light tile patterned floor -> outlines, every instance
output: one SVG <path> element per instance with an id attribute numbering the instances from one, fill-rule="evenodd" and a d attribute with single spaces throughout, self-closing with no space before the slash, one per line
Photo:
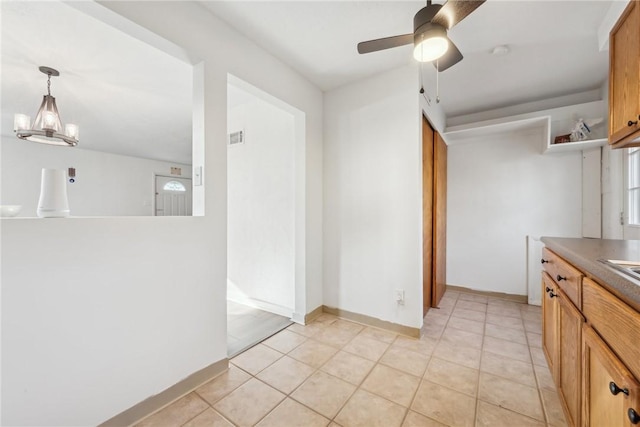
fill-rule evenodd
<path id="1" fill-rule="evenodd" d="M 565 426 L 562 410 L 541 347 L 541 308 L 473 294 L 447 291 L 439 308 L 428 311 L 419 341 L 324 314 L 307 326 L 294 325 L 232 359 L 230 370 L 157 413 L 142 421 L 138 426 L 272 426 L 285 427 L 344 426 L 388 427 L 449 426 Z"/>

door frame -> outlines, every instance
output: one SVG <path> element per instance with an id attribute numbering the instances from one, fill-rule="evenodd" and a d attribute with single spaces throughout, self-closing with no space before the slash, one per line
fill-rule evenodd
<path id="1" fill-rule="evenodd" d="M 434 189 L 433 196 L 433 253 L 432 276 L 433 283 L 432 290 L 432 307 L 437 307 L 446 290 L 446 227 L 447 219 L 446 215 L 447 209 L 447 169 L 448 147 L 439 132 L 434 131 L 434 181 L 433 185 Z"/>
<path id="2" fill-rule="evenodd" d="M 435 137 L 435 131 L 424 114 L 422 114 L 421 126 L 422 176 L 422 202 L 421 206 L 422 224 L 422 314 L 423 318 L 431 306 L 433 293 L 432 287 L 433 281 L 433 216 L 434 158 L 434 146 L 433 141 Z"/>
<path id="3" fill-rule="evenodd" d="M 630 158 L 632 150 L 640 156 L 640 148 L 631 147 L 633 148 L 625 148 L 623 151 L 623 223 L 623 239 L 627 240 L 640 239 L 640 225 L 635 224 L 631 224 L 630 214 L 631 208 L 629 201 L 629 197 L 630 187 L 629 183 L 630 179 Z"/>

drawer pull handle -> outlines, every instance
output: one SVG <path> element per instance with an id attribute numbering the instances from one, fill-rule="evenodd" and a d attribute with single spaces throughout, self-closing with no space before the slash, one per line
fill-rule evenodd
<path id="1" fill-rule="evenodd" d="M 548 293 L 552 291 L 552 289 L 548 287 L 546 287 L 545 291 Z"/>
<path id="2" fill-rule="evenodd" d="M 541 260 L 541 264 L 548 263 L 549 263 L 549 261 L 544 259 L 543 257 Z"/>
<path id="3" fill-rule="evenodd" d="M 629 120 L 627 124 L 628 124 L 629 127 L 633 126 L 637 124 L 638 124 L 638 123 L 637 119 L 636 121 L 633 121 Z"/>
<path id="4" fill-rule="evenodd" d="M 629 394 L 629 390 L 625 388 L 623 389 L 619 387 L 613 381 L 609 383 L 609 389 L 612 395 L 614 395 L 614 396 L 620 393 L 621 392 L 626 395 L 628 396 Z"/>
<path id="5" fill-rule="evenodd" d="M 559 296 L 556 294 L 552 292 L 554 291 L 549 292 L 550 299 L 551 298 L 553 298 Z"/>
<path id="6" fill-rule="evenodd" d="M 627 414 L 629 419 L 632 424 L 636 424 L 640 423 L 640 416 L 633 408 L 629 408 Z"/>
<path id="7" fill-rule="evenodd" d="M 557 281 L 567 280 L 567 278 L 559 275 L 556 276 Z"/>

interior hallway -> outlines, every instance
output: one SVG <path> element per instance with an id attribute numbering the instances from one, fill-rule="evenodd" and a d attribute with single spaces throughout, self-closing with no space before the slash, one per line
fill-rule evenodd
<path id="1" fill-rule="evenodd" d="M 420 340 L 350 322 L 325 314 L 307 326 L 295 324 L 231 360 L 230 370 L 141 422 L 137 426 L 305 426 L 385 426 L 565 426 L 564 416 L 541 347 L 541 308 L 478 295 L 448 291 L 441 301 L 441 308 L 428 311 Z"/>

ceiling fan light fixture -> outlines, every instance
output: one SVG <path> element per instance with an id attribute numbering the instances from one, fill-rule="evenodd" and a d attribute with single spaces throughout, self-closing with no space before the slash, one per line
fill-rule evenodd
<path id="1" fill-rule="evenodd" d="M 426 24 L 430 27 L 425 31 L 415 36 L 414 41 L 415 48 L 413 53 L 416 60 L 420 62 L 431 62 L 443 56 L 447 51 L 449 47 L 449 44 L 444 27 L 434 24 Z"/>
<path id="2" fill-rule="evenodd" d="M 55 99 L 50 92 L 50 80 L 52 76 L 59 76 L 59 72 L 53 68 L 42 66 L 38 69 L 48 76 L 47 87 L 48 93 L 43 96 L 43 100 L 37 113 L 32 127 L 30 117 L 23 114 L 16 114 L 14 117 L 14 131 L 19 139 L 52 145 L 69 146 L 76 146 L 78 143 L 78 126 L 74 124 L 67 124 L 64 128 L 64 133 L 62 133 L 63 129 Z"/>

